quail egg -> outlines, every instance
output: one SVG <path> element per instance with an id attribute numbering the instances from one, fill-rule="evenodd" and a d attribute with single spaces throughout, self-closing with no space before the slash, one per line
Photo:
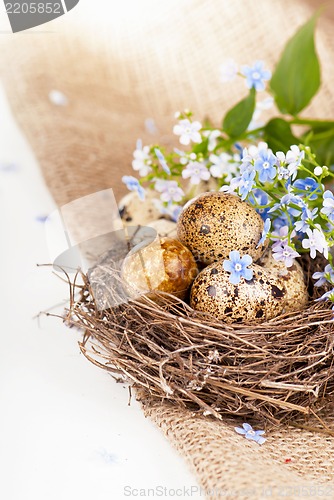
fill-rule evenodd
<path id="1" fill-rule="evenodd" d="M 219 320 L 222 320 L 227 323 L 260 322 L 271 319 L 282 313 L 285 303 L 286 287 L 277 275 L 258 265 L 254 264 L 250 267 L 253 271 L 253 278 L 248 281 L 241 277 L 239 284 L 232 284 L 229 279 L 231 274 L 224 270 L 222 261 L 210 265 L 203 269 L 199 274 L 192 285 L 190 299 L 190 304 L 193 309 L 209 313 Z"/>
<path id="2" fill-rule="evenodd" d="M 177 234 L 180 241 L 191 250 L 196 260 L 205 265 L 227 258 L 231 250 L 238 250 L 241 255 L 248 254 L 256 261 L 263 253 L 267 246 L 267 241 L 258 246 L 264 226 L 263 220 L 253 207 L 235 195 L 219 192 L 209 192 L 200 195 L 186 204 L 180 215 L 177 225 Z"/>
<path id="3" fill-rule="evenodd" d="M 126 225 L 125 230 L 126 236 L 129 241 L 132 249 L 138 244 L 144 241 L 153 240 L 155 235 L 162 237 L 176 238 L 176 223 L 172 221 L 165 219 L 159 219 L 154 221 L 146 223 L 145 225 L 138 225 L 134 226 Z"/>
<path id="4" fill-rule="evenodd" d="M 118 207 L 123 224 L 128 225 L 135 226 L 140 224 L 144 226 L 148 223 L 158 219 L 161 214 L 155 203 L 155 193 L 149 189 L 146 194 L 145 201 L 140 200 L 136 192 L 130 192 L 120 200 Z"/>
<path id="5" fill-rule="evenodd" d="M 149 223 L 146 225 L 156 230 L 159 235 L 159 236 L 163 237 L 176 238 L 177 234 L 177 227 L 176 222 L 170 221 L 172 220 L 164 219 L 162 218 Z"/>
<path id="6" fill-rule="evenodd" d="M 198 269 L 194 258 L 190 251 L 176 239 L 159 237 L 149 243 L 143 242 L 129 252 L 122 265 L 121 274 L 123 282 L 127 291 L 132 298 L 137 297 L 155 291 L 161 291 L 170 293 L 182 299 L 186 297 L 187 292 L 198 273 Z"/>

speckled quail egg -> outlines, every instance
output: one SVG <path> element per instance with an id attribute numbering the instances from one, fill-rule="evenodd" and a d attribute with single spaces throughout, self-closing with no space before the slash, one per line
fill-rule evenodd
<path id="1" fill-rule="evenodd" d="M 165 219 L 159 219 L 152 222 L 150 222 L 144 225 L 140 225 L 132 226 L 126 225 L 126 235 L 130 243 L 131 248 L 144 241 L 153 240 L 158 235 L 162 237 L 176 238 L 176 223 L 172 221 Z"/>
<path id="2" fill-rule="evenodd" d="M 279 315 L 283 310 L 285 303 L 284 297 L 286 292 L 285 286 L 279 278 L 273 273 L 256 264 L 249 267 L 253 270 L 253 278 L 248 281 L 241 277 L 239 283 L 235 285 L 230 282 L 230 273 L 224 270 L 222 261 L 210 265 L 203 269 L 197 277 L 194 282 L 191 289 L 190 304 L 193 309 L 209 313 L 219 320 L 222 320 L 227 323 L 260 322 L 271 319 Z"/>
<path id="3" fill-rule="evenodd" d="M 144 225 L 157 219 L 158 219 L 161 214 L 154 201 L 156 194 L 152 191 L 148 189 L 144 201 L 140 200 L 136 192 L 130 192 L 120 200 L 118 206 L 121 218 L 124 224 L 134 226 L 139 225 Z"/>
<path id="4" fill-rule="evenodd" d="M 309 298 L 307 289 L 304 278 L 304 273 L 299 263 L 294 259 L 293 265 L 291 267 L 287 268 L 284 262 L 275 260 L 273 257 L 271 250 L 267 250 L 258 262 L 259 265 L 277 275 L 279 279 L 283 282 L 286 290 L 284 297 L 285 304 L 283 312 L 289 312 L 303 309 L 306 305 Z"/>
<path id="5" fill-rule="evenodd" d="M 157 238 L 148 244 L 143 242 L 129 252 L 122 265 L 121 274 L 124 285 L 129 295 L 134 298 L 155 291 L 161 291 L 170 293 L 182 299 L 186 296 L 187 292 L 198 273 L 198 269 L 194 258 L 190 251 L 176 239 L 168 238 Z"/>
<path id="6" fill-rule="evenodd" d="M 177 236 L 177 223 L 170 220 L 164 219 L 159 219 L 152 222 L 150 222 L 146 225 L 156 230 L 159 236 L 163 237 L 176 238 Z"/>
<path id="7" fill-rule="evenodd" d="M 267 240 L 257 248 L 264 226 L 263 220 L 252 206 L 235 195 L 218 192 L 210 192 L 200 195 L 186 204 L 180 215 L 177 225 L 177 234 L 180 241 L 191 250 L 197 261 L 205 265 L 227 258 L 231 250 L 238 250 L 241 255 L 249 254 L 255 261 L 260 258 L 267 246 Z"/>

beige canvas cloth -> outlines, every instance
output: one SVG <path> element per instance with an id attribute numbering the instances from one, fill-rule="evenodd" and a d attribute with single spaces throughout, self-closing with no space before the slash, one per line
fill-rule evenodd
<path id="1" fill-rule="evenodd" d="M 311 14 L 315 2 L 284 0 L 210 0 L 114 2 L 115 11 L 113 16 L 96 13 L 103 1 L 94 2 L 94 15 L 89 13 L 93 3 L 82 0 L 82 6 L 49 25 L 24 34 L 7 35 L 1 39 L 1 77 L 17 120 L 32 146 L 48 186 L 59 206 L 87 194 L 112 187 L 118 199 L 125 190 L 120 181 L 122 174 L 131 172 L 131 155 L 137 138 L 141 137 L 144 143 L 170 143 L 174 111 L 188 107 L 193 110 L 198 119 L 209 116 L 218 123 L 225 111 L 246 92 L 243 82 L 223 85 L 219 80 L 219 66 L 230 56 L 243 65 L 262 58 L 272 68 L 286 41 Z M 170 441 L 186 459 L 204 489 L 215 491 L 228 498 L 279 498 L 334 497 L 334 438 L 301 430 L 281 428 L 271 432 L 265 445 L 261 447 L 235 434 L 232 421 L 217 422 L 211 419 L 192 415 L 190 411 L 174 407 L 167 402 L 144 408 L 145 414 L 159 425 Z M 332 83 L 334 73 L 332 8 L 320 21 L 316 40 L 324 72 L 322 90 L 305 113 L 311 116 L 333 118 L 334 94 Z M 67 106 L 56 106 L 48 96 L 53 89 L 62 92 L 68 101 Z M 145 127 L 145 119 L 153 119 L 157 130 L 154 134 Z M 327 489 L 322 490 L 319 484 L 325 484 Z"/>

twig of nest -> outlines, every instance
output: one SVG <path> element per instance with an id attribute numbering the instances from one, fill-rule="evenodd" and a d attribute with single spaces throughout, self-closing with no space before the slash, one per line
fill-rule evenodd
<path id="1" fill-rule="evenodd" d="M 313 261 L 305 256 L 301 261 L 309 284 L 310 300 L 308 306 L 302 311 L 285 314 L 260 324 L 226 324 L 205 313 L 195 311 L 185 302 L 165 293 L 158 293 L 152 298 L 145 297 L 124 303 L 124 293 L 117 264 L 104 269 L 101 278 L 104 288 L 108 290 L 109 304 L 102 309 L 96 303 L 88 277 L 83 275 L 84 283 L 78 300 L 74 299 L 75 284 L 71 285 L 71 302 L 66 321 L 85 330 L 80 347 L 84 355 L 93 363 L 120 378 L 126 379 L 135 387 L 140 388 L 146 399 L 166 400 L 219 419 L 224 415 L 251 417 L 255 415 L 273 423 L 287 422 L 299 415 L 314 415 L 321 420 L 320 414 L 334 390 L 334 333 L 333 312 L 327 302 L 314 303 L 314 299 L 324 292 L 312 287 L 310 277 L 314 271 L 321 269 L 322 263 L 317 260 Z"/>

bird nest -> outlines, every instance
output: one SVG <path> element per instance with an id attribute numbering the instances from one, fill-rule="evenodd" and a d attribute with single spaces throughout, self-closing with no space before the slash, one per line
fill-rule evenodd
<path id="1" fill-rule="evenodd" d="M 91 274 L 83 275 L 83 284 L 71 283 L 71 301 L 67 316 L 67 324 L 80 327 L 84 332 L 80 347 L 84 355 L 96 365 L 106 370 L 121 380 L 127 379 L 133 387 L 137 388 L 146 401 L 168 400 L 178 405 L 221 419 L 223 415 L 261 418 L 276 423 L 291 421 L 298 415 L 320 417 L 334 390 L 334 333 L 333 312 L 327 302 L 313 302 L 326 290 L 313 287 L 311 277 L 313 272 L 323 269 L 323 259 L 311 260 L 307 255 L 300 259 L 306 277 L 310 299 L 307 308 L 301 311 L 285 314 L 260 324 L 226 324 L 205 313 L 196 312 L 185 302 L 165 293 L 125 302 L 123 294 L 119 268 L 109 257 L 108 265 L 101 265 L 99 300 L 96 299 L 96 286 L 93 294 L 91 283 Z M 99 303 L 102 295 L 107 299 L 102 309 Z M 75 291 L 79 291 L 79 297 L 75 297 Z"/>

